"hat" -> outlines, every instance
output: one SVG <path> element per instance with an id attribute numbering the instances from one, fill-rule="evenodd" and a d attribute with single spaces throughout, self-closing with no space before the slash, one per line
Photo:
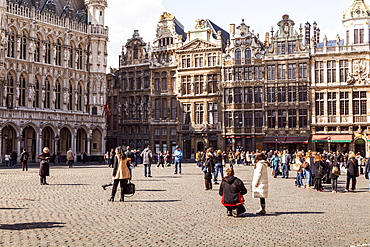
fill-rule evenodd
<path id="1" fill-rule="evenodd" d="M 175 149 L 179 149 L 179 146 L 176 146 Z"/>

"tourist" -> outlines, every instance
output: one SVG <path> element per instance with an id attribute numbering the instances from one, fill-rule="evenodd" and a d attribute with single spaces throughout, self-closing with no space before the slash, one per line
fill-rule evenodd
<path id="1" fill-rule="evenodd" d="M 71 147 L 70 149 L 69 147 L 69 151 L 68 149 L 66 156 L 67 159 L 67 163 L 70 169 L 71 168 L 73 167 L 75 157 L 73 152 Z"/>
<path id="2" fill-rule="evenodd" d="M 351 190 L 353 190 L 353 192 L 356 188 L 356 176 L 357 178 L 359 174 L 359 170 L 358 161 L 355 157 L 355 154 L 352 152 L 350 152 L 348 158 L 348 160 L 345 167 L 347 169 L 347 173 L 346 188 L 344 191 L 344 192 L 348 192 L 349 188 L 350 181 L 352 181 L 352 185 Z"/>
<path id="3" fill-rule="evenodd" d="M 338 178 L 340 174 L 340 169 L 339 164 L 335 156 L 330 156 L 329 168 L 330 174 L 329 176 L 331 180 L 332 189 L 332 193 L 337 193 L 337 190 Z"/>
<path id="4" fill-rule="evenodd" d="M 234 176 L 234 172 L 233 168 L 228 168 L 226 171 L 226 177 L 223 178 L 219 189 L 219 195 L 222 196 L 222 203 L 227 209 L 227 216 L 241 216 L 246 211 L 244 205 L 243 207 L 244 201 L 243 195 L 247 194 L 247 190 L 244 185 L 242 181 L 238 178 Z"/>
<path id="5" fill-rule="evenodd" d="M 153 158 L 152 151 L 150 149 L 150 145 L 147 145 L 147 149 L 146 147 L 141 154 L 142 160 L 143 160 L 144 168 L 144 176 L 147 177 L 152 177 L 151 174 L 151 162 Z"/>
<path id="6" fill-rule="evenodd" d="M 20 160 L 22 164 L 22 170 L 25 171 L 25 170 L 28 171 L 28 162 L 29 154 L 26 149 L 23 149 L 23 152 L 21 153 Z"/>
<path id="7" fill-rule="evenodd" d="M 365 174 L 365 178 L 369 180 L 369 194 L 370 192 L 370 156 L 367 160 L 364 173 Z"/>
<path id="8" fill-rule="evenodd" d="M 161 151 L 158 151 L 157 156 L 157 161 L 158 159 L 157 166 L 155 167 L 159 168 L 157 167 L 163 166 L 161 167 L 163 170 L 164 166 L 164 157 Z"/>
<path id="9" fill-rule="evenodd" d="M 175 150 L 173 154 L 174 158 L 174 174 L 180 173 L 178 174 L 181 174 L 182 173 L 181 164 L 182 159 L 183 155 L 182 151 L 181 151 L 180 147 L 176 146 Z"/>
<path id="10" fill-rule="evenodd" d="M 213 157 L 212 152 L 207 152 L 206 156 L 206 160 L 204 164 L 203 165 L 205 168 L 204 172 L 205 186 L 205 190 L 212 190 L 212 184 L 211 179 L 212 181 L 212 175 L 215 171 L 215 166 Z"/>
<path id="11" fill-rule="evenodd" d="M 268 167 L 269 165 L 267 160 L 265 159 L 267 158 L 264 153 L 257 153 L 255 159 L 254 171 L 252 183 L 252 197 L 255 198 L 260 198 L 260 209 L 256 211 L 256 214 L 266 214 L 266 199 L 268 196 Z"/>
<path id="12" fill-rule="evenodd" d="M 279 152 L 275 151 L 273 156 L 272 156 L 270 160 L 273 170 L 273 174 L 274 178 L 277 178 L 279 167 L 279 160 L 278 153 Z"/>
<path id="13" fill-rule="evenodd" d="M 325 165 L 322 154 L 318 153 L 315 155 L 313 167 L 314 165 L 315 167 L 315 175 L 314 190 L 315 188 L 318 192 L 322 192 L 323 191 L 322 180 L 323 176 L 326 172 L 325 167 Z"/>
<path id="14" fill-rule="evenodd" d="M 50 172 L 49 164 L 50 162 L 50 157 L 49 148 L 45 147 L 43 148 L 43 152 L 36 157 L 39 159 L 41 159 L 40 164 L 39 172 L 40 180 L 40 185 L 48 185 L 48 183 L 46 181 L 46 176 L 49 176 Z"/>
<path id="15" fill-rule="evenodd" d="M 218 184 L 217 179 L 219 172 L 221 176 L 221 180 L 224 176 L 223 171 L 223 166 L 222 162 L 223 158 L 222 156 L 222 152 L 219 148 L 219 151 L 218 149 L 214 158 L 215 166 L 214 180 L 213 178 L 214 184 Z"/>
<path id="16" fill-rule="evenodd" d="M 124 202 L 124 193 L 126 186 L 128 182 L 131 178 L 129 170 L 130 170 L 130 164 L 129 160 L 123 152 L 122 148 L 121 147 L 117 147 L 115 151 L 114 164 L 112 177 L 113 179 L 113 185 L 112 189 L 111 198 L 107 201 L 113 202 L 117 190 L 118 184 L 120 184 L 121 194 L 120 202 Z"/>

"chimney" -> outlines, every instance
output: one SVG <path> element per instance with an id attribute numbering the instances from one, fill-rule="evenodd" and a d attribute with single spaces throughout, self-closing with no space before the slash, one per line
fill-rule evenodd
<path id="1" fill-rule="evenodd" d="M 311 29 L 311 25 L 308 21 L 305 25 L 305 43 L 306 45 L 310 45 Z"/>
<path id="2" fill-rule="evenodd" d="M 315 21 L 313 24 L 313 37 L 314 45 L 313 43 L 314 47 L 316 47 L 317 41 L 317 24 Z"/>
<path id="3" fill-rule="evenodd" d="M 316 33 L 317 31 L 317 38 L 316 43 L 320 43 L 320 30 L 318 27 Z"/>
<path id="4" fill-rule="evenodd" d="M 235 24 L 230 24 L 230 34 L 235 34 Z"/>

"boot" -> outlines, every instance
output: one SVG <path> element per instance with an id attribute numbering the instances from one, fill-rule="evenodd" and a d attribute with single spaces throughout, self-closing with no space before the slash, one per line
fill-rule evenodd
<path id="1" fill-rule="evenodd" d="M 105 191 L 106 189 L 106 187 L 112 186 L 112 183 L 107 183 L 109 184 L 102 185 L 102 187 Z"/>
<path id="2" fill-rule="evenodd" d="M 261 204 L 260 208 L 257 212 L 256 210 L 256 214 L 261 214 L 262 215 L 266 214 L 265 208 L 265 204 Z"/>
<path id="3" fill-rule="evenodd" d="M 312 188 L 308 182 L 305 186 L 306 189 L 312 189 Z"/>

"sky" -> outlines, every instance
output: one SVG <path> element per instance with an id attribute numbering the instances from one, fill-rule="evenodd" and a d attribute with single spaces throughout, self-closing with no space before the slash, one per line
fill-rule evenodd
<path id="1" fill-rule="evenodd" d="M 108 4 L 105 14 L 105 25 L 109 27 L 109 35 L 107 68 L 118 68 L 119 60 L 119 56 L 122 51 L 122 46 L 126 44 L 127 40 L 131 38 L 134 30 L 139 30 L 140 35 L 146 43 L 152 43 L 155 37 L 156 31 L 156 26 L 160 16 L 164 12 L 172 13 L 184 26 L 186 31 L 193 29 L 195 25 L 195 21 L 199 19 L 209 19 L 224 30 L 229 31 L 229 24 L 240 24 L 243 18 L 246 24 L 256 33 L 260 33 L 260 38 L 264 40 L 265 33 L 271 30 L 272 27 L 277 30 L 277 24 L 282 18 L 283 14 L 288 14 L 295 23 L 298 32 L 300 24 L 304 25 L 307 21 L 311 23 L 316 22 L 321 31 L 321 41 L 325 34 L 329 40 L 334 40 L 337 34 L 344 39 L 342 24 L 341 22 L 343 14 L 353 2 L 355 0 L 312 0 L 308 1 L 294 0 L 226 0 L 117 0 L 107 0 Z M 366 1 L 370 4 L 369 0 Z"/>

